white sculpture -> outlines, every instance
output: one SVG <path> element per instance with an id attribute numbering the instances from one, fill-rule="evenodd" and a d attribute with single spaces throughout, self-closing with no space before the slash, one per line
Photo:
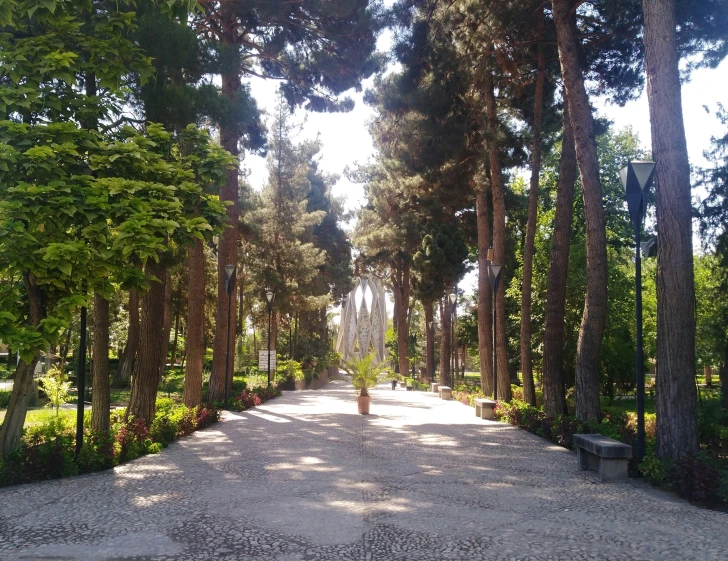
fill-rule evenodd
<path id="1" fill-rule="evenodd" d="M 374 352 L 379 362 L 383 362 L 385 358 L 385 332 L 387 327 L 386 294 L 382 286 L 373 279 L 365 278 L 360 278 L 356 286 L 347 296 L 342 303 L 342 310 L 340 318 L 340 327 L 336 347 L 337 352 L 341 354 L 344 361 Z"/>

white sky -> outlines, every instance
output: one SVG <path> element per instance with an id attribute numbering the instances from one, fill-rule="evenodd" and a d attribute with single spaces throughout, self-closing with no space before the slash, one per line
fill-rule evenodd
<path id="1" fill-rule="evenodd" d="M 354 210 L 364 203 L 363 186 L 350 183 L 343 175 L 344 169 L 367 161 L 375 152 L 366 124 L 374 114 L 373 110 L 362 102 L 363 92 L 350 92 L 351 97 L 357 102 L 352 112 L 331 114 L 307 113 L 299 109 L 295 115 L 296 122 L 304 122 L 300 138 L 315 138 L 318 133 L 323 144 L 320 161 L 320 169 L 324 172 L 341 176 L 333 190 L 335 196 L 344 198 L 346 210 Z M 711 137 L 725 134 L 714 114 L 718 101 L 728 106 L 728 60 L 716 69 L 701 69 L 693 72 L 690 82 L 683 85 L 683 110 L 690 161 L 694 165 L 704 164 L 703 151 L 709 148 Z M 631 125 L 645 147 L 650 148 L 650 123 L 646 92 L 640 98 L 621 107 L 606 104 L 601 98 L 593 100 L 600 114 L 612 120 L 617 130 Z M 254 79 L 251 83 L 251 90 L 260 107 L 272 116 L 275 105 L 277 82 Z M 267 180 L 266 162 L 264 158 L 248 155 L 243 164 L 250 172 L 249 181 L 256 190 L 261 189 Z M 477 285 L 477 273 L 471 272 L 459 284 L 470 294 Z M 391 38 L 385 34 L 379 41 L 378 46 L 382 51 L 390 44 Z M 364 83 L 364 90 L 371 85 L 372 79 Z M 705 111 L 704 106 L 710 108 L 710 115 Z"/>

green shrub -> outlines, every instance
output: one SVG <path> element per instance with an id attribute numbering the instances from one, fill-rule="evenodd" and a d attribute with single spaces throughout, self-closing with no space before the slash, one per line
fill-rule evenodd
<path id="1" fill-rule="evenodd" d="M 155 403 L 157 415 L 161 414 L 163 415 L 169 413 L 174 407 L 178 406 L 174 399 L 170 398 L 157 398 Z"/>
<path id="2" fill-rule="evenodd" d="M 170 442 L 176 437 L 177 431 L 177 425 L 171 421 L 167 415 L 157 415 L 152 423 L 149 432 L 150 438 L 156 443 L 163 447 L 167 447 Z"/>
<path id="3" fill-rule="evenodd" d="M 157 442 L 154 442 L 148 446 L 147 451 L 150 454 L 156 454 L 161 452 L 163 448 L 162 444 Z"/>
<path id="4" fill-rule="evenodd" d="M 11 392 L 11 391 L 4 390 L 0 390 L 0 409 L 4 409 L 8 407 L 10 402 Z"/>
<path id="5" fill-rule="evenodd" d="M 279 382 L 303 381 L 306 377 L 300 362 L 291 359 L 291 360 L 282 361 L 275 370 L 275 380 Z M 266 382 L 267 384 L 267 377 Z"/>
<path id="6" fill-rule="evenodd" d="M 654 453 L 646 454 L 642 462 L 639 466 L 639 471 L 651 484 L 660 485 L 664 483 L 671 468 L 670 462 L 660 460 Z"/>

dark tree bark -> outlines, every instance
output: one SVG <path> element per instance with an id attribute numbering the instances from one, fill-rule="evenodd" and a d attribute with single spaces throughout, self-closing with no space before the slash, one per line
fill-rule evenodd
<path id="1" fill-rule="evenodd" d="M 451 316 L 449 312 L 450 304 L 447 296 L 451 290 L 449 286 L 445 294 L 441 299 L 439 305 L 441 329 L 440 354 L 440 364 L 439 385 L 449 386 L 450 382 L 451 364 Z"/>
<path id="2" fill-rule="evenodd" d="M 591 110 L 578 57 L 578 47 L 575 31 L 573 4 L 572 0 L 552 0 L 552 4 L 564 87 L 575 141 L 576 155 L 581 177 L 586 223 L 587 291 L 577 347 L 576 374 L 577 403 L 576 414 L 579 419 L 600 418 L 599 381 L 600 351 L 606 320 L 607 294 L 607 264 L 606 237 L 602 190 L 600 182 L 596 140 Z"/>
<path id="3" fill-rule="evenodd" d="M 137 290 L 131 289 L 129 292 L 128 306 L 129 316 L 129 322 L 127 342 L 119 362 L 117 377 L 122 380 L 129 380 L 133 370 L 138 350 L 140 334 L 139 303 L 139 295 Z"/>
<path id="4" fill-rule="evenodd" d="M 728 410 L 728 340 L 726 340 L 724 344 L 724 353 L 722 362 L 719 367 L 719 379 L 721 386 L 722 403 L 724 408 Z"/>
<path id="5" fill-rule="evenodd" d="M 690 170 L 683 121 L 674 0 L 643 0 L 645 57 L 653 155 L 656 165 L 656 197 L 658 248 L 657 263 L 657 361 L 659 372 L 656 382 L 657 452 L 661 458 L 675 460 L 681 457 L 696 455 L 698 451 L 697 398 L 695 383 L 695 318 L 691 210 Z"/>
<path id="6" fill-rule="evenodd" d="M 72 330 L 70 326 L 66 330 L 63 337 L 63 342 L 60 347 L 59 354 L 60 354 L 59 361 L 59 369 L 61 373 L 65 373 L 65 366 L 67 358 L 68 351 L 70 347 L 70 343 L 72 335 Z"/>
<path id="7" fill-rule="evenodd" d="M 563 367 L 563 352 L 565 341 L 565 312 L 569 254 L 576 174 L 576 158 L 573 135 L 567 107 L 565 106 L 563 120 L 562 150 L 559 162 L 556 206 L 547 287 L 547 298 L 545 315 L 543 362 L 543 377 L 544 409 L 547 415 L 554 416 L 566 413 L 565 393 Z"/>
<path id="8" fill-rule="evenodd" d="M 496 263 L 503 265 L 505 261 L 505 210 L 504 189 L 501 168 L 498 118 L 493 79 L 490 73 L 486 78 L 485 91 L 486 111 L 488 135 L 488 148 L 490 168 L 491 189 L 493 206 L 493 239 L 494 259 Z M 505 307 L 505 281 L 502 276 L 496 295 L 496 337 L 497 359 L 498 393 L 497 399 L 509 402 L 512 397 L 508 367 L 506 322 Z"/>
<path id="9" fill-rule="evenodd" d="M 493 390 L 492 356 L 493 357 L 491 315 L 491 294 L 488 273 L 487 251 L 490 245 L 491 236 L 485 187 L 476 188 L 476 206 L 478 253 L 478 343 L 480 378 L 481 388 L 485 395 L 491 395 Z"/>
<path id="10" fill-rule="evenodd" d="M 227 348 L 231 354 L 230 361 L 234 363 L 234 343 L 236 330 L 227 328 L 235 325 L 234 305 L 229 314 L 228 297 L 225 288 L 226 281 L 225 264 L 237 265 L 238 225 L 240 213 L 239 202 L 238 165 L 227 170 L 225 185 L 221 188 L 220 199 L 234 203 L 227 210 L 229 227 L 221 235 L 218 250 L 218 282 L 216 320 L 212 370 L 209 388 L 209 400 L 214 401 L 223 401 L 225 391 L 225 364 Z M 227 53 L 237 52 L 238 32 L 234 11 L 235 7 L 233 2 L 221 3 L 221 26 L 222 30 L 221 41 Z M 228 60 L 222 72 L 222 94 L 234 104 L 239 94 L 240 88 L 239 63 L 235 60 Z M 223 147 L 235 157 L 239 156 L 238 142 L 240 135 L 236 125 L 231 122 L 223 122 L 220 127 L 220 140 Z"/>
<path id="11" fill-rule="evenodd" d="M 534 115 L 532 129 L 533 139 L 531 159 L 531 170 L 526 237 L 524 250 L 521 304 L 520 353 L 524 393 L 524 401 L 532 406 L 536 406 L 536 400 L 531 351 L 532 341 L 532 322 L 531 318 L 532 300 L 532 274 L 538 202 L 538 192 L 542 155 L 542 136 L 541 132 L 545 74 L 545 57 L 539 42 L 538 55 L 538 66 L 534 98 Z M 543 18 L 543 8 L 540 9 L 538 37 L 540 41 Z"/>
<path id="12" fill-rule="evenodd" d="M 161 345 L 160 360 L 159 366 L 160 368 L 160 376 L 164 375 L 166 368 L 170 338 L 173 311 L 172 306 L 172 277 L 168 270 L 164 271 L 164 285 L 163 308 L 162 312 L 163 318 L 163 329 Z"/>
<path id="13" fill-rule="evenodd" d="M 159 280 L 152 280 L 150 290 L 142 297 L 140 330 L 141 334 L 136 362 L 132 379 L 129 406 L 127 410 L 127 417 L 131 416 L 144 420 L 148 427 L 154 417 L 157 391 L 161 377 L 160 365 L 162 360 L 162 351 L 164 314 L 160 312 L 160 304 L 164 298 L 164 285 L 161 281 L 164 277 L 166 270 L 164 266 L 149 258 L 146 267 L 146 274 Z"/>
<path id="14" fill-rule="evenodd" d="M 174 335 L 172 343 L 170 362 L 171 366 L 174 368 L 176 364 L 178 345 L 178 336 L 180 329 L 180 316 L 179 312 L 175 311 L 174 316 L 175 316 L 174 323 Z"/>
<path id="15" fill-rule="evenodd" d="M 404 261 L 398 269 L 393 269 L 392 279 L 393 289 L 395 293 L 395 302 L 399 303 L 395 307 L 397 330 L 397 344 L 399 373 L 406 376 L 409 369 L 408 358 L 408 310 L 410 291 L 410 264 Z"/>
<path id="16" fill-rule="evenodd" d="M 28 407 L 29 398 L 33 389 L 33 376 L 36 365 L 41 355 L 37 350 L 32 361 L 28 363 L 21 359 L 17 368 L 10 400 L 0 431 L 0 455 L 3 459 L 8 457 L 18 447 Z M 38 326 L 45 315 L 42 293 L 36 282 L 35 277 L 32 273 L 26 271 L 23 275 L 24 286 L 28 297 L 29 313 L 27 322 L 31 326 Z"/>
<path id="17" fill-rule="evenodd" d="M 433 302 L 423 302 L 425 317 L 426 347 L 426 361 L 427 377 L 429 382 L 434 382 L 435 365 L 434 348 L 434 335 L 433 330 L 430 326 L 433 322 Z"/>
<path id="18" fill-rule="evenodd" d="M 205 264 L 204 248 L 202 240 L 196 240 L 194 245 L 188 249 L 188 308 L 186 345 L 187 343 L 185 376 L 184 385 L 184 403 L 190 407 L 199 406 L 202 401 L 202 381 L 203 363 L 205 348 L 204 342 Z"/>
<path id="19" fill-rule="evenodd" d="M 102 432 L 108 432 L 110 427 L 110 398 L 109 375 L 109 301 L 96 291 L 94 298 L 93 364 L 92 379 L 92 412 L 91 425 L 92 429 Z"/>

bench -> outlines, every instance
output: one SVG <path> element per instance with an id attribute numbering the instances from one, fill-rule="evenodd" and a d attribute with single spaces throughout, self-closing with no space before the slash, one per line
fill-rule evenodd
<path id="1" fill-rule="evenodd" d="M 494 410 L 497 403 L 494 400 L 483 398 L 478 398 L 474 400 L 476 417 L 484 419 L 495 419 L 495 414 Z"/>
<path id="2" fill-rule="evenodd" d="M 452 390 L 450 387 L 446 386 L 439 386 L 439 395 L 441 399 L 446 400 L 451 400 L 452 398 Z"/>
<path id="3" fill-rule="evenodd" d="M 438 393 L 439 385 L 440 384 L 432 382 L 434 383 L 431 383 L 431 392 L 434 393 Z"/>
<path id="4" fill-rule="evenodd" d="M 580 470 L 592 470 L 597 472 L 601 482 L 618 481 L 626 479 L 629 460 L 632 456 L 632 448 L 628 445 L 598 434 L 575 434 L 573 440 L 577 453 Z"/>

